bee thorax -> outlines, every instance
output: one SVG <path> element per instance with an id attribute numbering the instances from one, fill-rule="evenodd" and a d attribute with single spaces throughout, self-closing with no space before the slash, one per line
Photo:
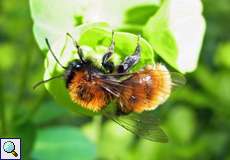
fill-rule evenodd
<path id="1" fill-rule="evenodd" d="M 108 104 L 108 103 L 110 99 L 110 95 L 101 87 L 102 83 L 99 78 L 97 78 L 88 72 L 82 71 L 77 71 L 74 75 L 68 88 L 71 99 L 76 103 L 87 109 L 94 111 L 99 111 Z"/>

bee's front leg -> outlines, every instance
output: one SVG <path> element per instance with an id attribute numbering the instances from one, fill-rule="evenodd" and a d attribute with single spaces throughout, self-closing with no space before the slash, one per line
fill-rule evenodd
<path id="1" fill-rule="evenodd" d="M 107 54 L 106 52 L 102 58 L 102 66 L 108 71 L 110 72 L 108 73 L 112 73 L 114 70 L 114 63 L 110 61 L 110 59 L 112 55 L 114 52 L 115 43 L 114 40 L 114 30 L 112 33 L 112 40 L 111 44 L 108 49 Z"/>
<path id="2" fill-rule="evenodd" d="M 139 61 L 140 57 L 141 48 L 139 42 L 140 36 L 139 34 L 136 48 L 134 52 L 131 56 L 129 56 L 126 58 L 125 59 L 120 65 L 118 65 L 116 72 L 119 73 L 124 73 L 126 72 Z"/>

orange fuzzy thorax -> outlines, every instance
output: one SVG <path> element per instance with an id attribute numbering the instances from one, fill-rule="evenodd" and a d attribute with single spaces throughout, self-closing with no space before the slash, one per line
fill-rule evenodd
<path id="1" fill-rule="evenodd" d="M 107 105 L 111 97 L 110 96 L 105 90 L 101 88 L 101 83 L 100 79 L 96 79 L 89 81 L 87 79 L 88 73 L 85 71 L 79 71 L 75 73 L 74 77 L 71 82 L 68 88 L 70 97 L 71 97 L 72 101 L 78 104 L 82 107 L 96 112 L 101 110 L 101 109 Z"/>

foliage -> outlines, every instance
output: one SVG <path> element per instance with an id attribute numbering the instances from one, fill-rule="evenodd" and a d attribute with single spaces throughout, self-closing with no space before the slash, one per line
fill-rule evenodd
<path id="1" fill-rule="evenodd" d="M 52 128 L 40 130 L 38 133 L 38 135 L 34 150 L 34 158 L 37 159 L 37 158 L 45 160 L 56 159 L 67 159 L 72 160 L 77 159 L 74 157 L 78 157 L 78 159 L 86 160 L 90 159 L 94 159 L 96 158 L 96 154 L 94 145 L 87 140 L 86 138 L 81 132 L 78 128 L 72 127 L 59 127 L 55 128 Z M 66 154 L 59 154 L 63 152 L 64 150 Z M 51 138 L 50 135 L 54 135 Z"/>
<path id="2" fill-rule="evenodd" d="M 158 12 L 148 21 L 143 30 L 144 34 L 149 41 L 155 51 L 168 63 L 175 68 L 182 72 L 190 72 L 195 70 L 197 63 L 200 51 L 202 44 L 203 37 L 205 30 L 205 22 L 202 16 L 202 5 L 200 0 L 187 1 L 173 0 L 165 0 L 161 6 Z"/>
<path id="3" fill-rule="evenodd" d="M 198 66 L 197 64 L 204 26 L 203 19 L 201 15 L 202 10 L 199 1 L 182 1 L 176 0 L 160 2 L 153 0 L 138 1 L 110 0 L 87 1 L 69 0 L 48 1 L 42 0 L 31 0 L 29 5 L 27 0 L 15 1 L 1 0 L 0 5 L 0 72 L 1 76 L 0 83 L 0 137 L 21 137 L 23 141 L 23 151 L 24 159 L 57 159 L 57 153 L 69 159 L 114 159 L 137 160 L 142 159 L 147 160 L 170 159 L 230 159 L 229 149 L 230 113 L 229 58 L 230 27 L 228 22 L 230 18 L 230 8 L 228 0 L 213 1 L 209 0 L 203 0 L 204 15 L 208 25 Z M 185 75 L 188 81 L 186 85 L 175 91 L 165 105 L 156 110 L 156 114 L 161 118 L 163 127 L 171 141 L 167 144 L 153 143 L 136 137 L 111 121 L 103 119 L 99 116 L 89 117 L 76 115 L 72 110 L 76 110 L 76 106 L 57 103 L 42 86 L 37 91 L 32 91 L 32 85 L 43 77 L 44 71 L 46 78 L 62 71 L 47 52 L 41 52 L 40 48 L 45 51 L 44 38 L 48 37 L 57 55 L 61 54 L 58 49 L 64 45 L 66 32 L 71 32 L 83 47 L 88 56 L 92 55 L 98 59 L 110 43 L 112 28 L 119 32 L 115 40 L 123 43 L 117 44 L 114 60 L 117 63 L 124 58 L 126 54 L 131 54 L 136 42 L 136 34 L 140 33 L 144 36 L 141 42 L 144 49 L 141 63 L 135 69 L 141 68 L 146 63 L 153 63 L 159 60 L 182 72 L 190 72 L 196 68 L 195 72 Z M 76 52 L 68 52 L 72 45 L 69 40 L 67 50 L 68 56 L 59 56 L 64 65 L 76 56 Z M 181 67 L 178 63 L 180 55 L 184 58 L 192 61 L 192 66 Z M 191 50 L 187 46 L 185 53 L 177 51 L 190 43 L 194 45 Z M 100 38 L 99 34 L 106 39 L 98 45 Z M 95 10 L 100 13 L 98 17 L 93 17 Z M 95 23 L 96 18 L 107 23 Z M 123 41 L 128 43 L 128 49 L 124 48 Z M 63 95 L 62 102 L 70 102 Z M 189 29 L 198 27 L 196 33 Z M 194 40 L 188 36 L 194 32 Z M 61 80 L 53 82 L 63 85 Z M 100 34 L 95 33 L 99 28 Z M 40 49 L 36 46 L 36 41 L 39 45 Z M 153 23 L 156 27 L 150 28 Z M 157 40 L 162 37 L 162 42 Z M 152 53 L 151 56 L 144 53 Z M 51 87 L 51 82 L 47 87 Z M 66 94 L 61 89 L 61 93 Z M 55 91 L 54 96 L 58 95 Z"/>

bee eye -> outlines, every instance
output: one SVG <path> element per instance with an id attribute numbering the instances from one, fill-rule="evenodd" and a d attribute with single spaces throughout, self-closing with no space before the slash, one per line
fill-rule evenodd
<path id="1" fill-rule="evenodd" d="M 80 62 L 74 61 L 76 62 L 72 62 L 72 67 L 76 69 L 78 69 L 82 67 L 82 64 Z"/>
<path id="2" fill-rule="evenodd" d="M 75 69 L 76 68 L 80 68 L 82 66 L 79 64 L 74 64 Z"/>

